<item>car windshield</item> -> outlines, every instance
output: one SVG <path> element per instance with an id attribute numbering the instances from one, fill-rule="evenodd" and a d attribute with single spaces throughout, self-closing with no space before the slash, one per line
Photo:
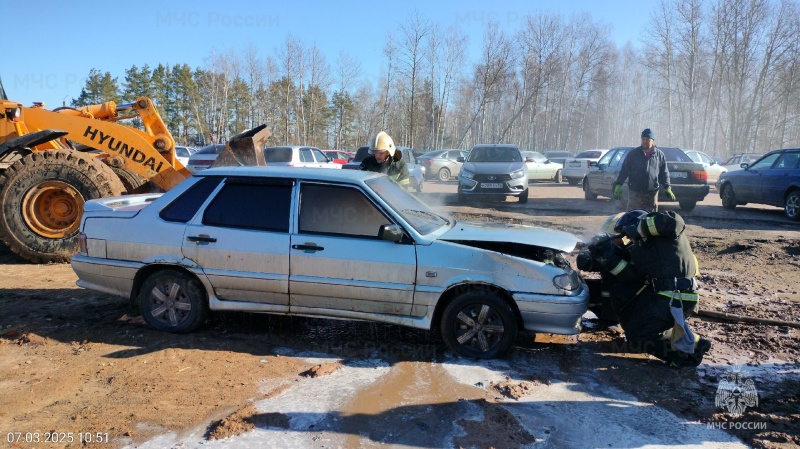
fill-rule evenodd
<path id="1" fill-rule="evenodd" d="M 577 158 L 583 158 L 594 159 L 599 158 L 603 155 L 602 151 L 584 151 L 575 156 Z"/>
<path id="2" fill-rule="evenodd" d="M 681 150 L 679 148 L 659 147 L 659 148 L 665 155 L 667 161 L 674 162 L 692 162 L 691 158 L 690 158 Z"/>
<path id="3" fill-rule="evenodd" d="M 428 206 L 387 177 L 381 176 L 366 181 L 367 185 L 397 213 L 419 233 L 422 235 L 428 234 L 444 226 L 448 226 L 455 221 L 448 216 L 439 214 L 435 212 Z"/>
<path id="4" fill-rule="evenodd" d="M 527 158 L 531 158 L 536 162 L 543 163 L 547 161 L 548 159 L 543 154 L 536 152 L 531 151 L 527 151 L 522 153 L 522 157 Z"/>
<path id="5" fill-rule="evenodd" d="M 520 153 L 516 148 L 504 147 L 480 147 L 472 149 L 467 159 L 468 162 L 522 162 L 522 157 Z"/>
<path id="6" fill-rule="evenodd" d="M 292 158 L 292 148 L 288 147 L 268 147 L 263 150 L 264 152 L 264 158 L 266 163 L 272 163 L 291 162 Z"/>

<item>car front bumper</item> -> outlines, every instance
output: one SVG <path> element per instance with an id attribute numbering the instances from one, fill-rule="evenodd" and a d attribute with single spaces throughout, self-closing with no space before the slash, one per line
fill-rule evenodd
<path id="1" fill-rule="evenodd" d="M 502 184 L 501 187 L 483 187 L 488 182 L 480 182 L 468 179 L 460 178 L 458 192 L 467 195 L 494 195 L 519 196 L 523 194 L 527 188 L 527 178 L 514 179 L 500 182 L 496 182 L 493 184 Z"/>
<path id="2" fill-rule="evenodd" d="M 583 285 L 580 292 L 574 296 L 543 295 L 527 293 L 515 293 L 513 297 L 520 311 L 525 330 L 535 332 L 571 335 L 579 333 L 581 329 L 581 318 L 588 308 L 589 298 L 589 288 Z"/>

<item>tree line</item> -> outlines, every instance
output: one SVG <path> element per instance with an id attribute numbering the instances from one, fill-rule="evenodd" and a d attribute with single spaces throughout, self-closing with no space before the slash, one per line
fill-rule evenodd
<path id="1" fill-rule="evenodd" d="M 721 156 L 742 152 L 759 152 L 796 145 L 800 138 L 800 9 L 797 0 L 662 0 L 643 22 L 630 25 L 640 29 L 642 47 L 615 45 L 607 26 L 586 15 L 565 16 L 536 12 L 512 23 L 486 22 L 479 55 L 468 57 L 468 39 L 458 25 L 443 28 L 416 11 L 385 36 L 378 78 L 365 77 L 359 58 L 342 50 L 331 62 L 314 44 L 308 45 L 292 35 L 265 57 L 254 48 L 211 54 L 204 67 L 192 68 L 185 64 L 131 67 L 120 77 L 93 68 L 73 107 L 105 101 L 130 102 L 143 95 L 153 99 L 177 142 L 198 145 L 221 141 L 264 122 L 271 128 L 275 144 L 304 144 L 327 148 L 356 149 L 378 130 L 387 130 L 399 144 L 422 150 L 445 148 L 470 148 L 477 143 L 512 143 L 524 150 L 577 150 L 637 144 L 642 128 L 655 129 L 657 145 L 690 148 Z"/>

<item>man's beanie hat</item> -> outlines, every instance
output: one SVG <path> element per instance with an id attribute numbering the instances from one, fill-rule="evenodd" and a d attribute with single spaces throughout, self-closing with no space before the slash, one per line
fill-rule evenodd
<path id="1" fill-rule="evenodd" d="M 647 138 L 655 140 L 655 135 L 653 131 L 649 128 L 642 130 L 641 138 Z"/>

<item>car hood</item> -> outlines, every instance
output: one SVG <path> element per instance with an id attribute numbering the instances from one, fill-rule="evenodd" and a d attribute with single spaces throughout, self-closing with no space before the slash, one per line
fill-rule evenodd
<path id="1" fill-rule="evenodd" d="M 521 170 L 526 166 L 523 162 L 465 162 L 461 168 L 476 174 L 509 174 L 516 171 Z"/>
<path id="2" fill-rule="evenodd" d="M 438 238 L 442 240 L 458 243 L 479 242 L 514 243 L 551 249 L 564 252 L 571 252 L 580 240 L 575 235 L 561 231 L 538 227 L 501 223 L 480 223 L 458 222 L 454 227 Z"/>

